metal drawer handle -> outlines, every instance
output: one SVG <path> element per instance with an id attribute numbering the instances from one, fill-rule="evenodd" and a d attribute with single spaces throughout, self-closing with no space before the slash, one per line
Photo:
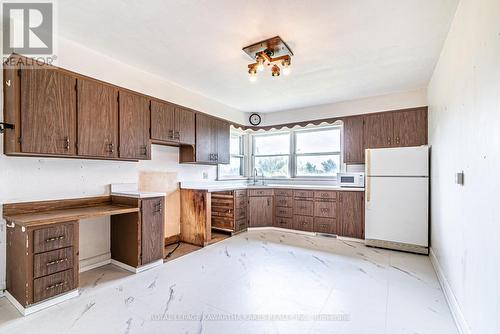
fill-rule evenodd
<path id="1" fill-rule="evenodd" d="M 61 240 L 65 239 L 65 236 L 63 235 L 60 236 L 46 239 L 45 242 L 47 243 Z"/>
<path id="2" fill-rule="evenodd" d="M 49 290 L 57 288 L 63 286 L 67 284 L 67 281 L 63 281 L 49 286 L 45 289 L 48 290 Z"/>
<path id="3" fill-rule="evenodd" d="M 60 259 L 48 262 L 46 265 L 47 266 L 49 266 L 57 264 L 68 261 L 68 259 L 66 258 L 62 258 L 64 259 Z"/>
<path id="4" fill-rule="evenodd" d="M 169 130 L 168 133 L 168 138 L 170 139 L 174 139 L 174 130 Z"/>
<path id="5" fill-rule="evenodd" d="M 320 208 L 320 210 L 322 213 L 326 213 L 330 211 L 329 210 L 328 208 Z"/>
<path id="6" fill-rule="evenodd" d="M 300 222 L 301 225 L 307 225 L 307 222 Z"/>
<path id="7" fill-rule="evenodd" d="M 64 143 L 65 141 L 64 148 L 65 150 L 69 150 L 70 148 L 70 140 L 68 136 L 64 137 Z"/>

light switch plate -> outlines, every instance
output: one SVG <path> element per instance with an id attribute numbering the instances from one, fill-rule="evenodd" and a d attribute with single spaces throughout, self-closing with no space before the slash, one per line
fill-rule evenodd
<path id="1" fill-rule="evenodd" d="M 456 184 L 461 185 L 463 186 L 464 184 L 464 172 L 462 171 L 457 173 L 456 172 L 455 180 Z"/>

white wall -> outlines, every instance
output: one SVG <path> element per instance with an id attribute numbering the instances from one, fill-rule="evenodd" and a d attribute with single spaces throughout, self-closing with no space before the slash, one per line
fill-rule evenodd
<path id="1" fill-rule="evenodd" d="M 464 331 L 480 334 L 500 333 L 500 294 L 498 286 L 500 279 L 500 209 L 498 193 L 500 186 L 500 0 L 461 0 L 439 61 L 436 67 L 428 89 L 429 109 L 429 134 L 432 147 L 431 190 L 432 201 L 431 218 L 431 244 L 443 273 L 466 323 Z M 454 184 L 454 172 L 465 171 L 465 186 Z"/>
<path id="2" fill-rule="evenodd" d="M 409 108 L 415 107 L 419 107 L 427 105 L 427 101 L 426 88 L 411 91 L 396 93 L 373 97 L 355 100 L 315 106 L 305 108 L 293 109 L 283 111 L 266 113 L 261 114 L 262 121 L 261 125 L 272 125 L 310 120 L 329 118 L 334 117 L 369 113 Z M 248 116 L 251 114 L 247 114 L 246 121 L 248 125 Z"/>
<path id="3" fill-rule="evenodd" d="M 178 148 L 152 145 L 152 161 L 129 162 L 65 159 L 50 159 L 0 156 L 0 203 L 55 199 L 101 195 L 108 193 L 108 185 L 112 183 L 137 182 L 139 171 L 154 171 L 177 172 L 179 181 L 190 180 L 200 180 L 204 172 L 208 174 L 208 179 L 215 179 L 216 175 L 215 167 L 178 164 Z M 170 83 L 156 76 L 131 67 L 66 40 L 60 39 L 58 45 L 59 66 L 115 84 L 229 119 L 239 122 L 244 121 L 244 114 L 231 108 Z M 109 256 L 109 218 L 81 221 L 81 260 L 86 264 L 90 264 L 96 256 L 96 261 Z M 5 287 L 5 222 L 0 219 L 0 290 Z M 0 136 L 0 146 L 3 147 L 3 136 Z"/>

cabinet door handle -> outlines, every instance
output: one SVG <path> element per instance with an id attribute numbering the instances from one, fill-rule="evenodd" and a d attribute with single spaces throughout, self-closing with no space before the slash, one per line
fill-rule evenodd
<path id="1" fill-rule="evenodd" d="M 391 139 L 389 136 L 387 140 L 389 145 L 390 143 L 391 145 Z"/>
<path id="2" fill-rule="evenodd" d="M 69 150 L 70 148 L 70 140 L 68 136 L 64 137 L 64 148 L 65 150 Z"/>
<path id="3" fill-rule="evenodd" d="M 142 151 L 142 153 L 140 153 L 144 156 L 147 156 L 148 150 L 147 145 L 143 145 L 142 147 L 141 145 Z"/>
<path id="4" fill-rule="evenodd" d="M 114 153 L 114 145 L 112 142 L 107 144 L 108 148 L 107 152 L 110 153 Z"/>
<path id="5" fill-rule="evenodd" d="M 267 206 L 270 206 L 270 200 L 271 199 L 267 198 Z"/>
<path id="6" fill-rule="evenodd" d="M 398 137 L 396 137 L 396 144 L 400 144 L 400 138 Z"/>
<path id="7" fill-rule="evenodd" d="M 180 138 L 180 131 L 174 131 L 173 138 L 174 139 L 175 139 L 179 140 Z"/>

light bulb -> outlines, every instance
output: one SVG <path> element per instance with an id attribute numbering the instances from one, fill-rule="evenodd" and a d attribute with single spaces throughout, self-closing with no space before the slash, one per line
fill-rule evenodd
<path id="1" fill-rule="evenodd" d="M 264 64 L 260 63 L 257 65 L 257 70 L 261 72 L 264 71 Z"/>
<path id="2" fill-rule="evenodd" d="M 251 82 L 255 82 L 257 80 L 257 76 L 256 75 L 252 75 L 249 77 L 249 81 Z"/>
<path id="3" fill-rule="evenodd" d="M 284 69 L 283 67 L 283 71 L 282 69 L 284 75 L 289 75 L 291 71 L 290 67 L 285 67 Z"/>

